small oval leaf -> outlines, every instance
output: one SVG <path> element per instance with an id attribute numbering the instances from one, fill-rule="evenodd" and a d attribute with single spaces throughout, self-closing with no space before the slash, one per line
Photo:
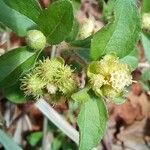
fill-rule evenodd
<path id="1" fill-rule="evenodd" d="M 82 104 L 78 118 L 78 122 L 80 133 L 80 139 L 79 150 L 90 150 L 98 145 L 98 144 L 103 137 L 106 131 L 108 119 L 108 116 L 107 109 L 103 100 L 99 98 L 95 95 L 91 94 L 89 94 L 90 99 L 86 102 Z"/>
<path id="2" fill-rule="evenodd" d="M 70 1 L 68 0 L 58 0 L 51 5 L 45 10 L 43 11 L 39 17 L 39 25 L 41 29 L 46 36 L 49 43 L 52 44 L 57 44 L 64 40 L 69 34 L 71 32 L 73 25 L 73 7 Z"/>

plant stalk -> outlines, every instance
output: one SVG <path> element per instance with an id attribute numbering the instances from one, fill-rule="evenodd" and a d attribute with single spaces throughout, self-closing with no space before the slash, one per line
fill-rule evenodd
<path id="1" fill-rule="evenodd" d="M 38 109 L 53 123 L 61 130 L 72 140 L 77 144 L 79 144 L 79 135 L 78 131 L 73 128 L 62 116 L 59 116 L 61 115 L 56 112 L 58 111 L 56 111 L 43 99 L 39 99 L 35 104 Z"/>

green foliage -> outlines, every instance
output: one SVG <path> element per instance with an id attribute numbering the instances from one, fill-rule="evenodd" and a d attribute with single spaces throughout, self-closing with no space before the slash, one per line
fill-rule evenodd
<path id="1" fill-rule="evenodd" d="M 73 100 L 79 103 L 84 103 L 89 100 L 90 100 L 91 97 L 90 97 L 89 93 L 88 95 L 89 88 L 87 87 L 81 90 L 76 93 L 75 93 L 71 96 Z"/>
<path id="2" fill-rule="evenodd" d="M 9 87 L 5 88 L 4 87 L 3 93 L 7 99 L 13 103 L 20 104 L 28 102 L 27 101 L 27 99 L 24 95 L 23 91 L 20 90 L 20 83 L 19 82 Z"/>
<path id="3" fill-rule="evenodd" d="M 10 86 L 15 83 L 19 79 L 20 75 L 31 68 L 34 64 L 39 54 L 39 52 L 31 52 L 34 51 L 26 47 L 22 47 L 12 50 L 1 56 L 0 57 L 0 67 L 1 65 L 0 74 L 0 88 L 2 88 Z"/>
<path id="4" fill-rule="evenodd" d="M 41 132 L 33 132 L 35 133 L 31 133 L 31 134 L 27 136 L 27 139 L 31 146 L 36 146 L 42 139 L 43 133 Z"/>
<path id="5" fill-rule="evenodd" d="M 61 135 L 59 135 L 56 137 L 55 138 L 53 141 L 52 146 L 52 150 L 58 150 L 62 147 L 64 140 L 64 136 L 60 134 Z"/>
<path id="6" fill-rule="evenodd" d="M 144 71 L 141 77 L 141 83 L 145 91 L 149 91 L 150 89 L 150 69 L 148 69 Z"/>
<path id="7" fill-rule="evenodd" d="M 89 94 L 90 99 L 86 102 L 83 104 L 82 104 L 78 118 L 78 123 L 80 131 L 80 141 L 79 150 L 90 150 L 98 145 L 99 141 L 101 140 L 104 135 L 106 131 L 107 126 L 108 118 L 107 110 L 103 100 L 99 98 L 95 95 L 91 94 Z M 88 96 L 85 96 L 85 100 L 87 97 Z"/>
<path id="8" fill-rule="evenodd" d="M 77 20 L 75 18 L 73 25 L 72 30 L 69 35 L 66 39 L 67 42 L 74 41 L 76 38 L 78 34 L 79 30 L 79 24 Z"/>
<path id="9" fill-rule="evenodd" d="M 26 1 L 22 0 L 3 0 L 9 7 L 24 15 L 30 19 L 37 23 L 39 14 L 41 13 L 41 10 L 40 5 L 39 5 L 37 0 L 24 0 Z"/>
<path id="10" fill-rule="evenodd" d="M 72 1 L 74 13 L 76 13 L 78 11 L 80 7 L 80 2 L 81 4 L 80 0 L 70 0 Z"/>
<path id="11" fill-rule="evenodd" d="M 148 0 L 143 0 L 142 7 L 142 11 L 143 13 L 147 13 L 150 12 L 150 1 Z"/>
<path id="12" fill-rule="evenodd" d="M 137 68 L 139 60 L 138 62 L 138 50 L 136 47 L 134 50 L 130 52 L 130 54 L 122 58 L 121 61 L 129 65 L 131 70 L 132 71 L 133 71 Z"/>
<path id="13" fill-rule="evenodd" d="M 58 0 L 51 5 L 45 10 L 40 14 L 39 19 L 39 25 L 41 29 L 46 36 L 49 43 L 52 44 L 57 44 L 64 40 L 69 34 L 71 32 L 73 25 L 73 8 L 71 2 L 68 0 Z"/>
<path id="14" fill-rule="evenodd" d="M 113 11 L 116 0 L 109 0 L 107 3 L 103 0 L 101 1 L 104 1 L 100 3 L 103 3 L 103 9 L 102 18 L 104 21 L 108 21 L 112 18 L 113 14 Z"/>
<path id="15" fill-rule="evenodd" d="M 110 23 L 105 27 L 101 29 L 98 33 L 96 33 L 92 40 L 91 51 L 91 57 L 95 60 L 99 59 L 102 56 L 108 53 L 113 52 L 117 54 L 120 58 L 124 57 L 130 53 L 135 47 L 135 45 L 139 37 L 140 29 L 140 20 L 139 13 L 137 9 L 136 2 L 133 0 L 117 0 L 115 4 L 114 11 L 114 21 Z"/>
<path id="16" fill-rule="evenodd" d="M 150 64 L 150 36 L 146 34 L 143 33 L 142 36 L 142 43 L 144 48 L 145 56 Z"/>
<path id="17" fill-rule="evenodd" d="M 23 14 L 21 10 L 20 12 L 14 9 L 9 7 L 9 6 L 5 4 L 3 0 L 0 0 L 0 22 L 2 22 L 2 23 L 10 28 L 17 33 L 17 34 L 21 36 L 25 36 L 27 34 L 27 30 L 29 30 L 29 29 L 37 26 L 37 24 L 27 16 Z M 34 11 L 33 9 L 32 11 Z"/>
<path id="18" fill-rule="evenodd" d="M 0 21 L 0 33 L 5 31 L 6 27 L 5 29 L 4 23 L 3 25 Z"/>
<path id="19" fill-rule="evenodd" d="M 78 47 L 86 48 L 90 48 L 91 44 L 91 42 L 92 36 L 90 36 L 85 39 L 81 40 L 77 40 L 73 41 L 69 44 L 71 44 L 71 46 Z"/>
<path id="20" fill-rule="evenodd" d="M 13 140 L 0 129 L 0 144 L 2 144 L 4 146 L 5 150 L 22 150 L 22 148 L 17 145 Z"/>

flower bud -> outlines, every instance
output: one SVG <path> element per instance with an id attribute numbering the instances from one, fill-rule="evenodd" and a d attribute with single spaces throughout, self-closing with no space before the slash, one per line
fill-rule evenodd
<path id="1" fill-rule="evenodd" d="M 28 46 L 33 49 L 38 50 L 44 49 L 44 48 L 46 44 L 46 38 L 42 32 L 37 30 L 32 30 L 28 31 L 26 39 Z"/>

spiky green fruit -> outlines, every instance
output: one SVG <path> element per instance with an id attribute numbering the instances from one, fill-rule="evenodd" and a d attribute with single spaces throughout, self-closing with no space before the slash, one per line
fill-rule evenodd
<path id="1" fill-rule="evenodd" d="M 73 71 L 69 66 L 64 64 L 64 61 L 61 60 L 63 59 L 57 58 L 51 60 L 48 58 L 43 61 L 40 62 L 37 67 L 38 73 L 41 78 L 47 83 L 54 85 L 58 88 L 58 91 L 66 95 L 68 95 L 74 91 L 76 89 L 77 85 L 75 80 L 74 79 L 73 75 Z"/>
<path id="2" fill-rule="evenodd" d="M 43 89 L 45 88 L 46 84 L 47 83 L 42 80 L 41 79 L 38 75 L 39 74 L 37 74 L 33 72 L 32 72 L 28 74 L 23 77 L 23 79 L 21 79 L 21 90 L 23 90 L 26 96 L 32 96 L 36 98 L 38 98 L 43 95 Z"/>
<path id="3" fill-rule="evenodd" d="M 75 80 L 74 76 L 73 71 L 70 67 L 71 66 L 65 65 L 65 64 L 63 59 L 59 57 L 60 58 L 56 58 L 52 59 L 47 58 L 42 61 L 38 62 L 36 66 L 32 71 L 32 72 L 26 75 L 21 81 L 22 81 L 21 88 L 25 93 L 27 95 L 31 95 L 35 97 L 39 97 L 45 95 L 50 95 L 53 97 L 60 95 L 63 96 L 63 95 L 68 97 L 69 96 L 77 89 L 77 83 Z"/>

